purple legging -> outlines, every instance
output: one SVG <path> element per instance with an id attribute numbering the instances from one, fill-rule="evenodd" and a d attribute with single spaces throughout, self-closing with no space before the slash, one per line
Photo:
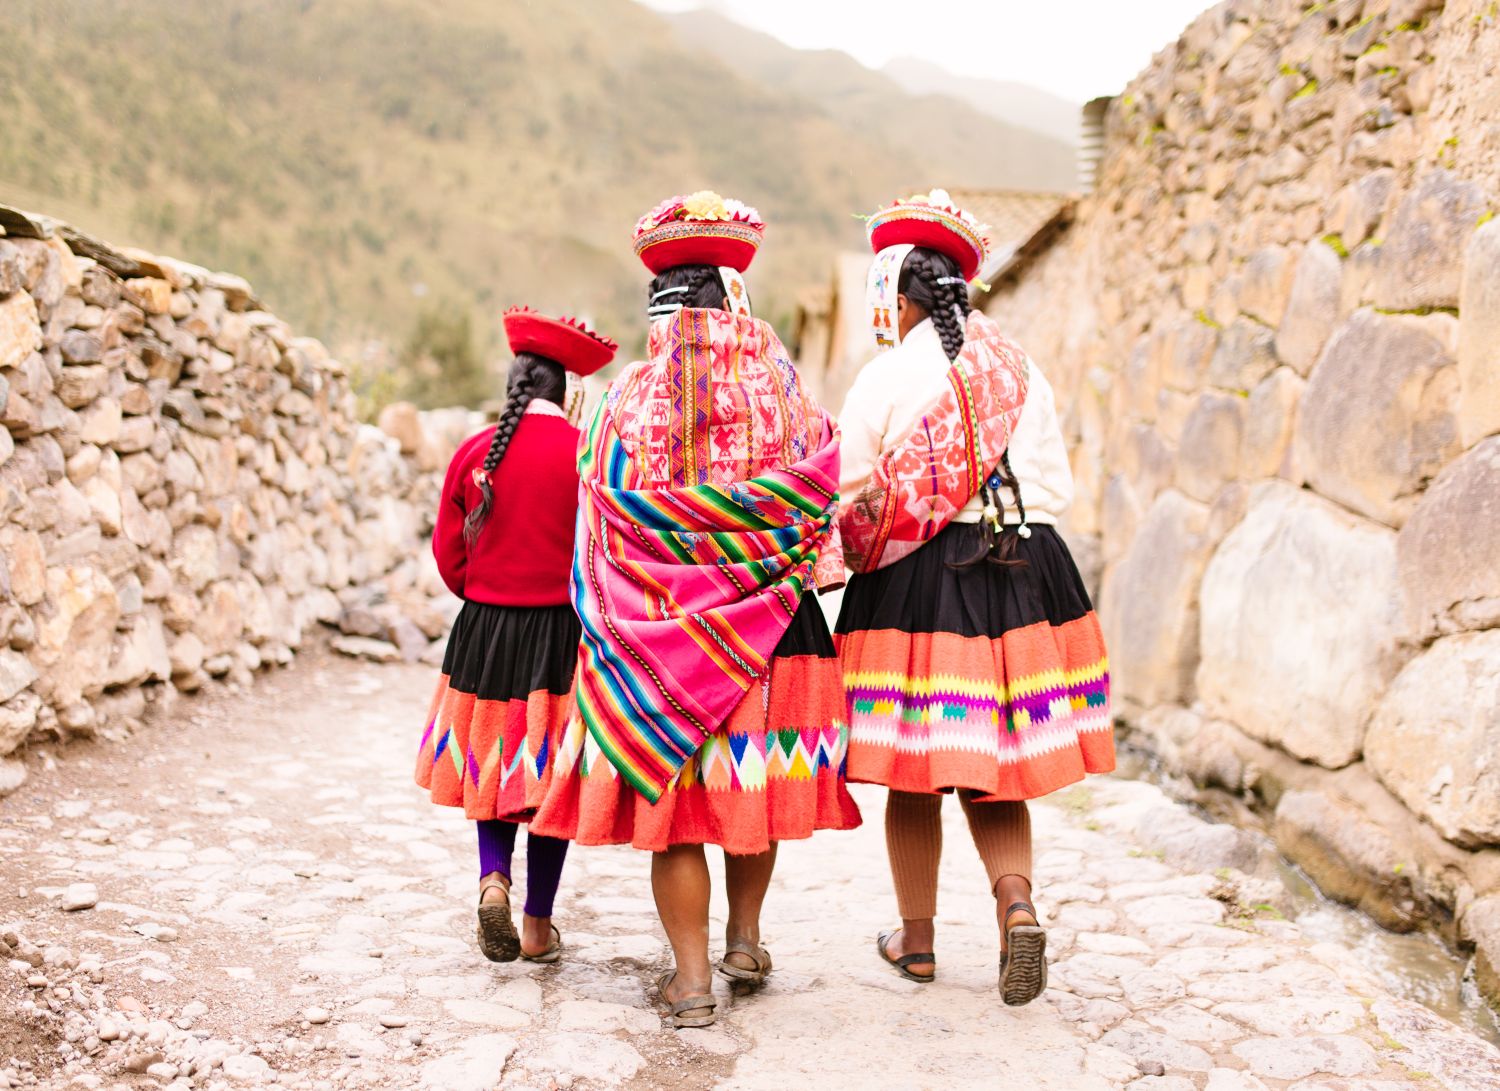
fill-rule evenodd
<path id="1" fill-rule="evenodd" d="M 569 844 L 564 840 L 528 833 L 527 846 L 527 879 L 524 912 L 535 919 L 552 917 L 553 906 Z M 477 824 L 481 877 L 498 872 L 510 881 L 517 828 L 517 823 L 495 820 L 480 820 Z"/>

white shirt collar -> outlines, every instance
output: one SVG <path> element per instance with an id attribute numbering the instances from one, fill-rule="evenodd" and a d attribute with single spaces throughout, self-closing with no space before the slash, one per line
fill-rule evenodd
<path id="1" fill-rule="evenodd" d="M 902 339 L 898 348 L 909 345 L 918 350 L 933 345 L 941 345 L 941 339 L 932 320 L 929 316 L 916 324 Z"/>
<path id="2" fill-rule="evenodd" d="M 566 415 L 562 409 L 554 403 L 545 399 L 535 398 L 524 408 L 523 415 L 529 415 L 533 414 L 559 417 L 566 419 Z"/>

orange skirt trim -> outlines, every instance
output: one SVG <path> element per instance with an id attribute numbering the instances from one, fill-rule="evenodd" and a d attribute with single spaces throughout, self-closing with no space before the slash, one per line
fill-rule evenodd
<path id="1" fill-rule="evenodd" d="M 1108 696 L 1108 663 L 1100 625 L 1092 612 L 1056 627 L 1044 621 L 1005 632 L 1000 637 L 968 637 L 946 632 L 911 633 L 890 629 L 837 634 L 849 702 L 850 735 L 847 779 L 922 794 L 960 787 L 977 791 L 985 801 L 1033 799 L 1080 780 L 1087 774 L 1113 771 L 1115 756 Z"/>
<path id="2" fill-rule="evenodd" d="M 735 855 L 761 854 L 777 841 L 806 839 L 819 829 L 854 829 L 862 819 L 844 781 L 848 734 L 838 659 L 810 656 L 774 658 L 766 681 L 753 685 L 717 733 L 708 738 L 655 805 L 648 802 L 616 772 L 576 716 L 570 718 L 557 749 L 551 784 L 531 826 L 532 832 L 589 845 L 628 844 L 646 851 L 662 851 L 677 844 L 714 844 Z"/>
<path id="3" fill-rule="evenodd" d="M 551 777 L 552 758 L 572 707 L 571 697 L 538 690 L 519 700 L 485 700 L 452 687 L 446 673 L 440 680 L 432 701 L 416 761 L 415 782 L 429 792 L 433 804 L 461 808 L 469 819 L 527 822 L 543 799 Z"/>

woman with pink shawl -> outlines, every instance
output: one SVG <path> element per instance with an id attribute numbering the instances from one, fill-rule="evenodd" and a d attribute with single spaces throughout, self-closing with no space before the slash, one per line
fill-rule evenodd
<path id="1" fill-rule="evenodd" d="M 630 366 L 611 386 L 592 422 L 580 463 L 582 499 L 571 593 L 584 630 L 572 717 L 555 756 L 552 785 L 531 829 L 586 844 L 628 843 L 653 853 L 652 889 L 676 962 L 657 984 L 675 1027 L 707 1026 L 717 1017 L 708 947 L 709 874 L 704 845 L 723 848 L 729 908 L 721 973 L 742 989 L 759 987 L 772 967 L 761 938 L 760 917 L 780 841 L 858 825 L 859 813 L 845 786 L 846 714 L 841 667 L 814 591 L 843 583 L 843 566 L 837 531 L 838 433 L 831 419 L 803 390 L 799 376 L 770 325 L 751 315 L 743 274 L 757 251 L 764 227 L 754 210 L 709 192 L 666 201 L 637 224 L 635 250 L 651 271 L 648 359 Z"/>

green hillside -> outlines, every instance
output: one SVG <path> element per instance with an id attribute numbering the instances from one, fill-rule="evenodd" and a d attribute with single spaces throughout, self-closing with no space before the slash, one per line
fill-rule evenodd
<path id="1" fill-rule="evenodd" d="M 825 106 L 685 45 L 664 18 L 627 0 L 573 0 L 565 4 L 494 0 L 6 0 L 0 7 L 0 199 L 71 220 L 93 234 L 247 275 L 271 308 L 344 351 L 364 339 L 403 341 L 423 307 L 470 314 L 491 349 L 499 310 L 513 301 L 589 314 L 628 345 L 639 343 L 644 275 L 628 249 L 634 218 L 668 193 L 713 186 L 759 206 L 772 226 L 752 282 L 762 314 L 784 321 L 802 287 L 825 278 L 832 249 L 861 242 L 854 213 L 920 181 L 950 182 L 951 146 L 917 132 L 852 127 Z M 1011 184 L 999 162 L 992 177 L 961 179 L 970 183 Z"/>

